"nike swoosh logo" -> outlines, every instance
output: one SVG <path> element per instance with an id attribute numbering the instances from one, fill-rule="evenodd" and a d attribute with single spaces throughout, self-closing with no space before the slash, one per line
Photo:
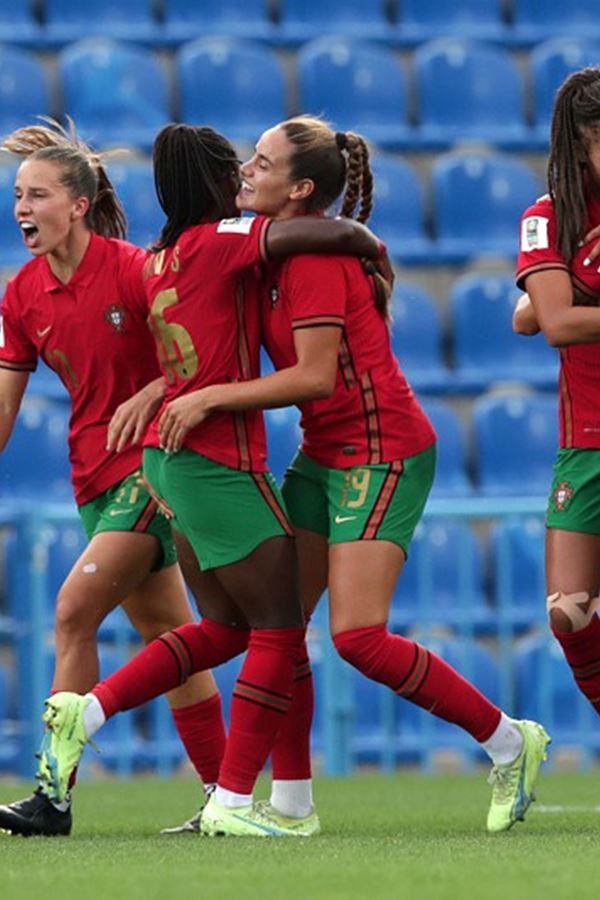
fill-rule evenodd
<path id="1" fill-rule="evenodd" d="M 334 520 L 336 524 L 340 524 L 346 522 L 354 520 L 358 517 L 356 516 L 342 516 L 338 514 L 337 513 Z"/>
<path id="2" fill-rule="evenodd" d="M 37 333 L 38 337 L 42 337 L 48 333 L 51 329 L 53 325 L 49 325 L 43 329 L 37 329 Z"/>
<path id="3" fill-rule="evenodd" d="M 128 509 L 114 509 L 110 511 L 109 515 L 113 516 L 125 514 L 128 514 L 132 511 Z"/>

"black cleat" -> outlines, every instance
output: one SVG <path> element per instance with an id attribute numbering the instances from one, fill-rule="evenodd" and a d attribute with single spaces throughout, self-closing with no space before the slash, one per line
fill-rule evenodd
<path id="1" fill-rule="evenodd" d="M 15 835 L 28 836 L 66 836 L 70 834 L 72 826 L 72 817 L 70 809 L 63 812 L 57 809 L 38 788 L 29 798 L 6 805 L 0 805 L 0 830 L 5 830 Z"/>

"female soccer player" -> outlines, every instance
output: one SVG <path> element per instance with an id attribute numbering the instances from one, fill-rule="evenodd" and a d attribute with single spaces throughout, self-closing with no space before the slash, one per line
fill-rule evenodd
<path id="1" fill-rule="evenodd" d="M 15 188 L 15 215 L 26 245 L 33 257 L 8 283 L 2 305 L 4 339 L 0 347 L 0 451 L 9 440 L 30 373 L 35 370 L 39 356 L 60 375 L 71 400 L 69 446 L 75 497 L 89 542 L 59 591 L 56 606 L 56 664 L 52 691 L 87 691 L 98 679 L 97 630 L 109 612 L 120 604 L 145 642 L 171 628 L 194 621 L 178 565 L 170 526 L 141 482 L 141 449 L 132 445 L 119 455 L 106 449 L 106 428 L 114 412 L 136 391 L 144 388 L 143 405 L 156 409 L 164 390 L 144 314 L 130 311 L 129 297 L 143 297 L 142 268 L 147 254 L 124 240 L 125 217 L 100 158 L 75 136 L 55 127 L 37 126 L 16 131 L 3 141 L 3 148 L 24 157 L 17 174 Z M 186 750 L 205 784 L 215 783 L 225 740 L 220 698 L 210 672 L 185 678 L 169 696 L 175 723 Z M 53 803 L 40 788 L 30 798 L 0 807 L 0 828 L 22 835 L 70 834 L 72 823 L 69 795 L 61 803 Z"/>
<path id="2" fill-rule="evenodd" d="M 515 330 L 530 335 L 541 329 L 550 344 L 560 348 L 559 398 L 560 402 L 560 446 L 554 469 L 546 519 L 546 561 L 547 605 L 551 630 L 561 647 L 579 688 L 596 711 L 600 713 L 600 623 L 598 616 L 600 585 L 600 310 L 600 275 L 593 261 L 599 250 L 589 242 L 597 238 L 600 221 L 600 68 L 587 68 L 568 76 L 557 94 L 553 113 L 548 171 L 548 194 L 523 213 L 520 252 L 517 265 L 517 284 L 528 293 L 519 304 L 514 317 Z"/>
<path id="3" fill-rule="evenodd" d="M 292 680 L 304 653 L 303 617 L 296 586 L 296 561 L 291 529 L 277 488 L 265 465 L 266 452 L 262 414 L 258 411 L 218 415 L 186 434 L 185 447 L 177 454 L 167 454 L 160 446 L 156 424 L 149 427 L 144 454 L 144 473 L 154 494 L 193 547 L 206 579 L 199 602 L 204 621 L 169 631 L 85 699 L 64 692 L 49 699 L 46 717 L 49 729 L 41 761 L 42 781 L 61 800 L 85 739 L 99 722 L 119 709 L 130 708 L 184 681 L 191 673 L 223 662 L 249 648 L 234 694 L 230 730 L 216 789 L 202 815 L 203 828 L 210 833 L 253 835 L 302 834 L 319 826 L 315 817 L 282 824 L 252 802 L 252 787 L 267 757 L 291 700 Z M 378 254 L 378 242 L 361 226 L 336 223 L 298 221 L 271 223 L 264 216 L 243 220 L 236 217 L 235 196 L 239 187 L 239 169 L 234 148 L 212 129 L 171 124 L 158 134 L 153 153 L 157 194 L 168 219 L 145 268 L 145 301 L 130 300 L 141 315 L 147 315 L 156 340 L 168 400 L 213 382 L 234 382 L 258 376 L 259 310 L 255 268 L 270 257 L 288 254 L 295 249 L 323 249 L 323 235 L 336 236 L 337 246 L 344 246 L 353 234 L 362 234 L 362 244 Z"/>
<path id="4" fill-rule="evenodd" d="M 524 815 L 532 799 L 534 785 L 549 739 L 541 724 L 511 720 L 445 662 L 415 642 L 389 632 L 386 624 L 392 597 L 432 483 L 435 464 L 435 435 L 389 348 L 388 311 L 356 259 L 299 256 L 272 267 L 263 275 L 263 325 L 267 348 L 278 372 L 243 383 L 215 385 L 168 402 L 159 419 L 161 445 L 176 455 L 190 429 L 223 413 L 298 403 L 302 413 L 303 445 L 287 471 L 282 491 L 297 537 L 302 601 L 309 616 L 327 586 L 333 639 L 339 654 L 367 676 L 385 684 L 401 696 L 466 729 L 491 756 L 493 792 L 487 823 L 489 831 L 504 831 Z M 237 197 L 238 207 L 278 219 L 322 216 L 347 184 L 341 214 L 350 216 L 359 204 L 359 220 L 366 221 L 372 206 L 372 178 L 365 141 L 354 133 L 335 133 L 319 119 L 299 116 L 263 133 L 252 158 L 242 166 L 242 187 Z M 308 807 L 310 783 L 300 778 L 295 787 L 306 794 L 295 801 Z M 308 720 L 300 702 L 289 718 L 286 727 L 293 731 L 294 712 L 303 724 Z M 283 806 L 277 790 L 271 799 L 271 810 Z M 309 746 L 307 731 L 297 745 Z"/>

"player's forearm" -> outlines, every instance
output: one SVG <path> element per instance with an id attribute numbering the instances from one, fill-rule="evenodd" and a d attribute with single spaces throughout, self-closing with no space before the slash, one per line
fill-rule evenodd
<path id="1" fill-rule="evenodd" d="M 551 346 L 559 347 L 565 345 L 600 341 L 600 308 L 586 307 L 568 307 L 541 322 L 541 327 L 546 339 Z"/>
<path id="2" fill-rule="evenodd" d="M 332 394 L 335 384 L 335 377 L 320 369 L 308 369 L 294 366 L 255 380 L 225 384 L 214 385 L 205 389 L 206 407 L 208 412 L 225 411 L 235 412 L 250 409 L 264 409 L 282 407 L 328 397 Z"/>
<path id="3" fill-rule="evenodd" d="M 352 255 L 376 260 L 384 247 L 377 237 L 365 226 L 352 219 L 346 218 L 330 219 L 311 216 L 301 216 L 290 219 L 273 221 L 269 227 L 266 238 L 266 248 L 269 258 L 279 258 L 298 253 L 309 253 L 340 255 Z"/>

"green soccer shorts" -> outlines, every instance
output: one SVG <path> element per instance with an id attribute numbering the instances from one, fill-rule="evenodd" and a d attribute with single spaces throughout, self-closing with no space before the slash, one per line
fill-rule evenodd
<path id="1" fill-rule="evenodd" d="M 553 469 L 554 473 L 546 514 L 546 527 L 551 528 L 600 535 L 600 450 L 592 449 L 560 449 Z"/>

